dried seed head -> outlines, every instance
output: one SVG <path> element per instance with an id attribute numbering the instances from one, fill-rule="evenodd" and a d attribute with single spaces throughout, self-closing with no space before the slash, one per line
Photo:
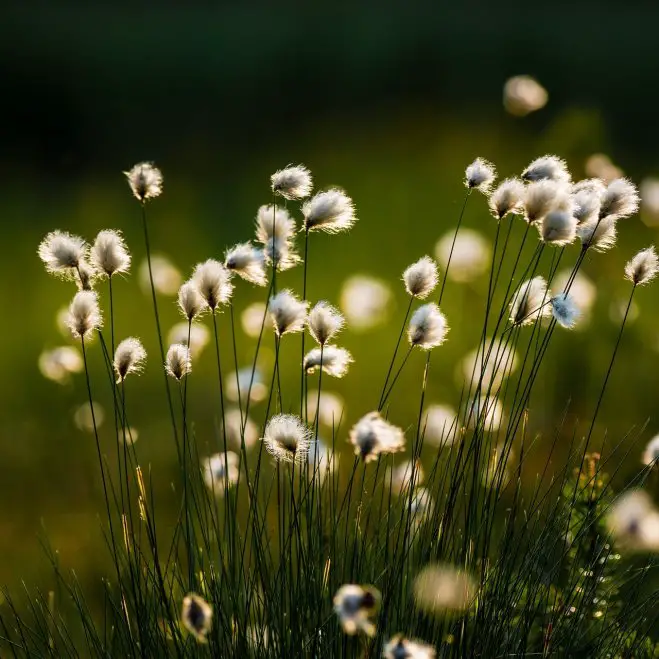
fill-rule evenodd
<path id="1" fill-rule="evenodd" d="M 299 417 L 289 414 L 279 414 L 270 418 L 266 426 L 262 440 L 268 452 L 278 461 L 301 463 L 305 461 L 311 442 L 312 432 L 302 421 Z"/>
<path id="2" fill-rule="evenodd" d="M 432 614 L 442 614 L 448 611 L 458 611 L 467 609 L 476 597 L 476 586 L 472 578 L 461 570 L 452 566 L 439 564 L 430 564 L 420 571 L 414 581 L 414 597 L 417 608 Z"/>
<path id="3" fill-rule="evenodd" d="M 547 155 L 536 159 L 526 168 L 522 174 L 522 178 L 527 181 L 551 180 L 560 183 L 570 183 L 571 177 L 564 160 L 554 155 Z"/>
<path id="4" fill-rule="evenodd" d="M 162 193 L 162 187 L 163 179 L 161 171 L 148 161 L 134 165 L 129 171 L 123 172 L 126 176 L 134 196 L 141 202 L 157 197 Z"/>
<path id="5" fill-rule="evenodd" d="M 479 157 L 465 169 L 465 186 L 470 189 L 477 189 L 484 194 L 488 193 L 496 177 L 496 170 L 494 165 L 486 160 Z"/>
<path id="6" fill-rule="evenodd" d="M 126 273 L 130 270 L 131 258 L 121 232 L 116 230 L 104 230 L 99 232 L 92 247 L 91 247 L 89 260 L 93 268 L 103 275 L 110 277 L 117 273 Z"/>
<path id="7" fill-rule="evenodd" d="M 449 329 L 446 319 L 444 315 L 435 303 L 429 303 L 417 309 L 411 317 L 408 329 L 408 340 L 412 346 L 417 346 L 425 350 L 430 350 L 440 345 L 444 342 Z"/>
<path id="8" fill-rule="evenodd" d="M 313 338 L 317 341 L 319 345 L 324 345 L 333 339 L 341 330 L 345 323 L 344 318 L 338 310 L 328 303 L 324 301 L 320 301 L 309 311 L 307 322 L 309 330 Z"/>
<path id="9" fill-rule="evenodd" d="M 120 342 L 115 351 L 114 360 L 113 364 L 117 377 L 117 382 L 123 382 L 128 374 L 133 373 L 141 373 L 143 369 L 147 354 L 142 344 L 138 338 L 130 337 Z"/>
<path id="10" fill-rule="evenodd" d="M 49 273 L 68 279 L 73 278 L 76 270 L 87 255 L 88 246 L 82 238 L 62 231 L 55 231 L 46 235 L 40 244 L 38 250 L 38 254 Z"/>
<path id="11" fill-rule="evenodd" d="M 383 652 L 384 659 L 435 659 L 436 655 L 435 649 L 431 646 L 419 641 L 414 641 L 406 639 L 401 633 L 392 638 L 385 646 Z"/>
<path id="12" fill-rule="evenodd" d="M 375 636 L 376 628 L 375 623 L 381 600 L 380 592 L 372 586 L 363 586 L 352 584 L 347 584 L 340 587 L 333 599 L 334 610 L 345 634 L 354 635 L 361 632 L 370 637 Z"/>
<path id="13" fill-rule="evenodd" d="M 380 454 L 395 453 L 404 450 L 405 438 L 402 430 L 382 418 L 379 412 L 375 411 L 367 414 L 354 425 L 350 431 L 349 440 L 355 448 L 355 455 L 359 455 L 365 463 L 376 459 Z"/>
<path id="14" fill-rule="evenodd" d="M 63 346 L 48 350 L 44 350 L 39 357 L 38 364 L 40 371 L 44 377 L 60 384 L 64 384 L 68 382 L 71 374 L 82 372 L 84 365 L 83 360 L 78 350 L 69 346 Z"/>
<path id="15" fill-rule="evenodd" d="M 207 636 L 211 629 L 212 624 L 213 612 L 212 608 L 205 600 L 195 593 L 189 593 L 183 600 L 181 619 L 186 629 L 193 634 L 198 642 L 203 643 L 207 642 Z"/>
<path id="16" fill-rule="evenodd" d="M 67 321 L 67 325 L 75 338 L 86 339 L 90 338 L 93 331 L 102 327 L 102 318 L 98 302 L 97 294 L 92 291 L 79 291 L 74 297 L 69 307 Z"/>
<path id="17" fill-rule="evenodd" d="M 337 233 L 351 228 L 357 220 L 353 201 L 341 190 L 334 188 L 318 193 L 302 205 L 302 211 L 304 218 L 304 230 L 309 231 L 319 230 L 328 233 Z"/>
<path id="18" fill-rule="evenodd" d="M 579 308 L 572 297 L 565 293 L 561 293 L 551 298 L 551 310 L 553 317 L 560 326 L 570 329 L 573 328 L 581 315 Z"/>
<path id="19" fill-rule="evenodd" d="M 280 195 L 286 199 L 291 200 L 303 199 L 310 195 L 313 185 L 312 177 L 310 171 L 301 164 L 296 166 L 289 166 L 281 170 L 276 171 L 271 177 L 271 187 L 273 192 Z"/>
<path id="20" fill-rule="evenodd" d="M 281 291 L 275 296 L 270 299 L 268 310 L 273 323 L 275 332 L 279 337 L 286 333 L 298 332 L 303 331 L 307 316 L 308 302 L 299 300 L 291 291 L 286 289 Z"/>
<path id="21" fill-rule="evenodd" d="M 204 298 L 201 295 L 194 280 L 189 280 L 180 287 L 178 294 L 178 305 L 181 312 L 186 319 L 190 321 L 202 314 L 207 308 Z"/>
<path id="22" fill-rule="evenodd" d="M 413 297 L 420 299 L 425 299 L 436 288 L 438 281 L 438 271 L 436 262 L 428 256 L 424 256 L 405 270 L 403 274 L 403 279 L 407 293 Z"/>
<path id="23" fill-rule="evenodd" d="M 515 325 L 522 326 L 532 324 L 543 317 L 547 316 L 550 312 L 548 304 L 550 298 L 545 279 L 540 275 L 523 283 L 515 294 L 511 302 L 510 309 L 510 321 Z"/>
<path id="24" fill-rule="evenodd" d="M 617 227 L 615 217 L 611 216 L 600 220 L 592 220 L 577 227 L 577 235 L 582 243 L 582 248 L 587 249 L 592 249 L 598 252 L 604 252 L 610 249 L 615 245 L 617 238 Z"/>
<path id="25" fill-rule="evenodd" d="M 617 178 L 610 182 L 601 196 L 600 219 L 609 218 L 621 219 L 629 216 L 633 214 L 638 210 L 639 202 L 639 196 L 635 185 L 627 179 L 623 178 Z"/>
<path id="26" fill-rule="evenodd" d="M 547 213 L 543 218 L 540 226 L 541 236 L 544 243 L 560 246 L 567 245 L 575 240 L 576 236 L 577 221 L 570 211 L 555 209 Z"/>
<path id="27" fill-rule="evenodd" d="M 354 360 L 348 350 L 332 345 L 326 345 L 322 348 L 314 348 L 304 356 L 304 368 L 306 373 L 310 374 L 314 372 L 319 368 L 332 377 L 341 378 L 346 374 L 349 366 Z"/>
<path id="28" fill-rule="evenodd" d="M 659 271 L 659 260 L 653 245 L 636 254 L 625 266 L 625 277 L 635 285 L 643 285 L 653 280 Z"/>
<path id="29" fill-rule="evenodd" d="M 260 286 L 266 285 L 267 281 L 265 270 L 265 256 L 263 251 L 254 247 L 250 242 L 238 244 L 225 252 L 225 266 L 229 271 L 234 272 L 243 279 L 253 284 Z"/>
<path id="30" fill-rule="evenodd" d="M 223 496 L 225 493 L 225 489 L 234 485 L 238 482 L 239 476 L 239 456 L 235 453 L 231 451 L 227 451 L 214 454 L 203 460 L 201 465 L 204 481 L 209 490 L 216 496 Z"/>
<path id="31" fill-rule="evenodd" d="M 215 312 L 219 306 L 228 303 L 233 292 L 233 285 L 231 282 L 231 273 L 218 261 L 209 258 L 207 261 L 198 264 L 193 271 L 192 280 L 196 286 L 199 293 L 212 312 Z"/>
<path id="32" fill-rule="evenodd" d="M 489 206 L 493 216 L 499 220 L 509 213 L 517 213 L 522 211 L 525 192 L 524 184 L 519 178 L 508 178 L 501 182 L 497 188 L 491 194 L 489 200 Z"/>
<path id="33" fill-rule="evenodd" d="M 296 251 L 292 240 L 285 240 L 281 238 L 273 238 L 268 241 L 263 248 L 262 252 L 265 263 L 269 265 L 275 260 L 276 262 L 276 271 L 281 272 L 288 270 L 302 262 L 302 259 Z"/>
<path id="34" fill-rule="evenodd" d="M 548 213 L 552 210 L 557 209 L 567 210 L 571 209 L 570 188 L 564 183 L 551 180 L 542 179 L 529 183 L 526 188 L 524 200 L 525 216 L 529 223 L 534 223 L 540 220 Z"/>
<path id="35" fill-rule="evenodd" d="M 180 380 L 191 372 L 191 367 L 190 352 L 187 346 L 182 344 L 174 344 L 169 347 L 166 357 L 165 368 L 168 375 L 180 381 Z"/>

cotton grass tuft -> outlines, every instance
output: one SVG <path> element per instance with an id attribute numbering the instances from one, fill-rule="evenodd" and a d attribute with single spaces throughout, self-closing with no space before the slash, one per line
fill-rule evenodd
<path id="1" fill-rule="evenodd" d="M 428 256 L 424 256 L 416 262 L 409 266 L 403 273 L 403 279 L 407 293 L 411 296 L 418 299 L 424 299 L 428 297 L 436 287 L 439 279 L 437 265 L 434 260 Z"/>
<path id="2" fill-rule="evenodd" d="M 309 196 L 313 187 L 312 177 L 310 172 L 304 165 L 290 166 L 275 172 L 271 177 L 271 187 L 272 191 L 288 200 L 297 200 L 305 198 Z"/>
<path id="3" fill-rule="evenodd" d="M 653 245 L 636 254 L 625 266 L 625 278 L 632 282 L 635 286 L 647 284 L 654 279 L 659 271 L 659 259 Z"/>
<path id="4" fill-rule="evenodd" d="M 143 162 L 135 165 L 128 171 L 124 173 L 135 198 L 143 203 L 148 200 L 158 197 L 162 192 L 163 177 L 161 171 L 151 163 L 147 162 Z"/>

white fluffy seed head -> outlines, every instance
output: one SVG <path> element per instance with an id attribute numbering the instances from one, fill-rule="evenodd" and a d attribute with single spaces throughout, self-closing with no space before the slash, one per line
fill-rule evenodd
<path id="1" fill-rule="evenodd" d="M 190 321 L 202 314 L 207 308 L 204 298 L 201 295 L 194 280 L 189 280 L 180 287 L 178 294 L 178 307 L 185 318 Z"/>
<path id="2" fill-rule="evenodd" d="M 98 234 L 91 248 L 89 258 L 91 266 L 102 274 L 110 277 L 118 273 L 126 273 L 130 270 L 131 258 L 121 232 L 117 230 L 102 230 Z"/>
<path id="3" fill-rule="evenodd" d="M 354 452 L 365 462 L 376 460 L 380 454 L 396 453 L 404 450 L 405 438 L 402 430 L 382 418 L 378 411 L 374 411 L 365 415 L 352 427 L 349 437 L 350 443 L 355 447 Z"/>
<path id="4" fill-rule="evenodd" d="M 256 218 L 256 240 L 264 245 L 274 237 L 285 240 L 289 240 L 294 235 L 296 227 L 294 219 L 292 218 L 287 209 L 270 204 L 259 207 Z"/>
<path id="5" fill-rule="evenodd" d="M 540 227 L 542 242 L 558 246 L 562 246 L 572 243 L 576 238 L 577 221 L 570 211 L 555 209 L 547 213 L 543 218 Z"/>
<path id="6" fill-rule="evenodd" d="M 313 187 L 312 177 L 310 171 L 303 165 L 289 166 L 281 170 L 276 171 L 271 177 L 271 187 L 273 192 L 280 195 L 286 199 L 291 200 L 303 199 L 309 196 Z"/>
<path id="7" fill-rule="evenodd" d="M 522 178 L 527 181 L 551 180 L 560 183 L 570 183 L 571 177 L 564 160 L 554 155 L 545 155 L 535 160 L 526 168 L 522 174 Z"/>
<path id="8" fill-rule="evenodd" d="M 305 355 L 303 365 L 306 373 L 311 374 L 321 367 L 324 372 L 333 377 L 342 378 L 347 372 L 349 365 L 354 361 L 350 352 L 344 348 L 339 347 L 332 345 L 326 345 L 322 348 L 314 348 Z"/>
<path id="9" fill-rule="evenodd" d="M 623 178 L 617 178 L 610 182 L 607 186 L 601 197 L 601 203 L 599 217 L 602 219 L 612 217 L 616 219 L 621 219 L 629 216 L 633 214 L 638 210 L 639 202 L 639 196 L 635 185 L 627 179 Z"/>
<path id="10" fill-rule="evenodd" d="M 515 325 L 522 326 L 532 324 L 541 318 L 547 316 L 550 312 L 548 304 L 550 298 L 547 288 L 547 283 L 543 277 L 538 276 L 523 283 L 515 294 L 511 302 L 510 309 L 510 321 Z"/>
<path id="11" fill-rule="evenodd" d="M 129 171 L 124 172 L 134 196 L 141 202 L 157 197 L 162 193 L 162 187 L 163 179 L 161 171 L 148 161 L 134 165 Z"/>
<path id="12" fill-rule="evenodd" d="M 653 245 L 636 254 L 625 266 L 625 277 L 635 285 L 643 285 L 648 283 L 654 279 L 659 271 L 659 260 Z"/>
<path id="13" fill-rule="evenodd" d="M 74 280 L 79 290 L 83 291 L 84 290 L 89 291 L 94 289 L 95 282 L 99 275 L 99 271 L 94 268 L 85 260 L 81 259 L 76 269 L 72 271 Z"/>
<path id="14" fill-rule="evenodd" d="M 309 231 L 317 230 L 332 234 L 350 229 L 356 222 L 354 203 L 341 189 L 334 188 L 318 193 L 302 205 L 302 211 L 304 218 L 304 230 Z"/>
<path id="15" fill-rule="evenodd" d="M 659 551 L 659 515 L 656 510 L 651 499 L 645 491 L 635 488 L 624 493 L 611 505 L 606 520 L 607 526 L 617 544 L 630 550 L 645 551 Z"/>
<path id="16" fill-rule="evenodd" d="M 334 307 L 325 301 L 320 301 L 309 311 L 307 322 L 310 333 L 319 345 L 325 345 L 330 341 L 341 331 L 345 324 L 345 320 L 342 314 Z"/>
<path id="17" fill-rule="evenodd" d="M 362 586 L 354 584 L 343 584 L 336 593 L 333 599 L 334 611 L 338 617 L 344 633 L 348 635 L 354 635 L 360 632 L 370 637 L 375 636 L 376 630 L 375 624 L 381 601 L 381 593 L 372 586 Z"/>
<path id="18" fill-rule="evenodd" d="M 563 182 L 559 182 L 552 180 L 543 179 L 529 183 L 526 187 L 524 201 L 525 217 L 529 223 L 534 223 L 541 220 L 544 216 L 552 210 L 557 209 L 567 210 L 571 208 L 570 188 Z"/>
<path id="19" fill-rule="evenodd" d="M 268 311 L 274 326 L 275 333 L 280 336 L 286 333 L 290 333 L 303 331 L 307 316 L 308 302 L 299 300 L 290 290 L 285 289 L 270 299 Z"/>
<path id="20" fill-rule="evenodd" d="M 77 266 L 84 261 L 88 251 L 88 246 L 82 238 L 63 231 L 53 231 L 46 235 L 40 244 L 38 250 L 38 254 L 49 273 L 66 278 L 74 278 Z"/>
<path id="21" fill-rule="evenodd" d="M 143 369 L 147 354 L 140 340 L 134 337 L 130 337 L 120 342 L 115 351 L 114 359 L 113 363 L 118 382 L 123 382 L 128 374 L 133 373 L 140 374 Z"/>
<path id="22" fill-rule="evenodd" d="M 523 182 L 517 178 L 508 178 L 501 182 L 497 188 L 491 194 L 489 200 L 489 206 L 492 214 L 496 219 L 500 220 L 509 213 L 517 213 L 522 211 L 525 192 L 525 188 Z"/>
<path id="23" fill-rule="evenodd" d="M 299 417 L 289 414 L 279 414 L 270 418 L 265 428 L 264 435 L 262 439 L 268 452 L 278 461 L 301 463 L 305 461 L 311 442 L 312 432 L 302 421 Z"/>
<path id="24" fill-rule="evenodd" d="M 570 295 L 563 292 L 551 298 L 551 309 L 552 315 L 558 324 L 565 328 L 569 329 L 573 328 L 581 315 L 581 312 L 574 300 Z"/>
<path id="25" fill-rule="evenodd" d="M 181 619 L 185 627 L 196 639 L 200 643 L 206 643 L 208 634 L 211 630 L 213 614 L 212 607 L 205 600 L 195 593 L 190 593 L 184 597 L 182 606 Z"/>
<path id="26" fill-rule="evenodd" d="M 496 169 L 494 165 L 481 157 L 475 159 L 466 169 L 465 174 L 465 186 L 470 189 L 476 189 L 485 194 L 488 193 L 496 177 Z"/>
<path id="27" fill-rule="evenodd" d="M 659 460 L 659 435 L 655 435 L 647 444 L 642 456 L 642 463 L 648 466 L 652 465 L 653 467 Z"/>
<path id="28" fill-rule="evenodd" d="M 605 188 L 601 181 L 597 179 L 587 179 L 572 186 L 572 196 L 574 204 L 574 215 L 579 225 L 587 223 L 591 221 L 596 221 L 599 217 L 602 195 Z"/>
<path id="29" fill-rule="evenodd" d="M 74 297 L 69 307 L 67 319 L 67 325 L 74 337 L 82 339 L 89 339 L 93 331 L 102 327 L 102 318 L 98 302 L 97 294 L 92 291 L 79 291 Z"/>
<path id="30" fill-rule="evenodd" d="M 218 261 L 211 258 L 206 261 L 198 264 L 193 271 L 192 280 L 196 286 L 198 291 L 211 311 L 214 312 L 221 305 L 228 303 L 233 292 L 233 285 L 231 282 L 231 273 Z"/>
<path id="31" fill-rule="evenodd" d="M 439 279 L 438 270 L 436 262 L 428 256 L 424 256 L 416 262 L 409 266 L 403 273 L 403 279 L 407 293 L 413 297 L 420 299 L 425 299 L 436 287 Z"/>
<path id="32" fill-rule="evenodd" d="M 436 655 L 435 649 L 431 646 L 422 642 L 406 639 L 402 634 L 398 634 L 388 641 L 383 650 L 383 655 L 385 659 L 435 659 Z"/>
<path id="33" fill-rule="evenodd" d="M 615 217 L 611 216 L 600 220 L 593 220 L 577 226 L 577 235 L 581 241 L 583 249 L 592 249 L 598 252 L 604 252 L 610 249 L 615 245 L 617 238 L 617 227 Z"/>
<path id="34" fill-rule="evenodd" d="M 419 347 L 425 350 L 430 350 L 440 345 L 444 342 L 449 329 L 446 319 L 444 315 L 435 303 L 429 303 L 417 309 L 411 317 L 408 328 L 408 339 L 411 345 Z"/>
<path id="35" fill-rule="evenodd" d="M 265 256 L 263 251 L 254 247 L 250 242 L 244 242 L 236 245 L 226 251 L 224 264 L 228 271 L 234 272 L 243 279 L 253 284 L 260 286 L 265 286 L 267 279 L 265 269 Z"/>
<path id="36" fill-rule="evenodd" d="M 165 367 L 167 374 L 179 381 L 191 372 L 190 350 L 186 345 L 180 344 L 172 344 L 169 348 L 166 356 Z"/>
<path id="37" fill-rule="evenodd" d="M 302 260 L 296 250 L 292 240 L 285 240 L 281 238 L 274 238 L 269 240 L 263 248 L 262 252 L 265 263 L 271 265 L 274 259 L 276 262 L 276 271 L 283 272 L 299 264 Z"/>

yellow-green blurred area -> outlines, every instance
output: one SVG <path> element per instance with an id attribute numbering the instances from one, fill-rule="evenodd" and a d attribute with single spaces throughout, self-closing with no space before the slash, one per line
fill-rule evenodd
<path id="1" fill-rule="evenodd" d="M 75 287 L 47 276 L 35 252 L 45 233 L 58 228 L 92 239 L 101 228 L 122 230 L 134 258 L 133 273 L 115 282 L 116 337 L 140 336 L 149 354 L 145 375 L 128 379 L 126 394 L 130 425 L 139 430 L 138 451 L 167 508 L 176 502 L 169 485 L 178 476 L 151 302 L 136 273 L 145 254 L 139 208 L 121 173 L 140 160 L 153 160 L 165 173 L 164 194 L 147 206 L 153 251 L 167 256 L 186 278 L 197 261 L 223 257 L 225 247 L 252 238 L 257 207 L 270 202 L 269 175 L 289 163 L 304 162 L 311 170 L 318 188 L 339 184 L 355 201 L 359 221 L 349 234 L 310 236 L 308 297 L 338 303 L 345 279 L 361 273 L 383 279 L 394 291 L 385 323 L 364 334 L 348 327 L 339 340 L 356 358 L 346 379 L 323 384 L 345 400 L 345 417 L 335 440 L 347 457 L 347 430 L 361 415 L 375 408 L 407 303 L 400 277 L 405 267 L 426 253 L 434 257 L 437 241 L 455 227 L 465 193 L 464 168 L 478 155 L 496 163 L 500 178 L 518 174 L 534 157 L 554 152 L 567 160 L 575 180 L 584 177 L 587 157 L 602 152 L 637 183 L 659 171 L 655 37 L 659 8 L 615 2 L 496 7 L 484 1 L 446 6 L 442 3 L 278 6 L 187 3 L 147 7 L 124 2 L 111 8 L 55 3 L 4 9 L 0 27 L 0 67 L 3 87 L 0 204 L 5 249 L 2 292 L 4 365 L 0 427 L 0 583 L 16 588 L 21 581 L 48 586 L 52 579 L 38 539 L 42 527 L 66 568 L 74 568 L 82 584 L 97 583 L 109 566 L 101 528 L 105 516 L 94 438 L 76 427 L 73 412 L 87 400 L 83 374 L 62 385 L 44 378 L 37 365 L 42 350 L 73 343 L 58 330 L 56 313 L 71 300 Z M 582 270 L 595 285 L 596 298 L 587 322 L 575 331 L 556 330 L 531 401 L 529 434 L 549 442 L 569 402 L 561 442 L 586 431 L 611 356 L 630 286 L 622 277 L 625 261 L 657 238 L 651 212 L 621 221 L 618 245 L 611 253 L 589 256 Z M 655 413 L 658 369 L 657 288 L 651 286 L 638 292 L 593 436 L 593 448 L 617 445 L 629 430 L 648 426 L 618 449 L 609 466 L 628 476 L 638 467 L 643 446 L 659 429 Z M 442 306 L 451 326 L 448 343 L 434 352 L 426 401 L 458 406 L 462 381 L 455 376 L 462 358 L 477 345 L 484 313 L 487 275 L 468 283 L 448 281 Z M 210 344 L 195 362 L 189 384 L 190 414 L 202 454 L 217 451 L 220 407 L 213 348 Z M 414 434 L 425 355 L 414 353 L 391 396 L 390 419 Z M 516 74 L 533 74 L 549 91 L 547 106 L 525 117 L 510 116 L 501 104 L 504 81 Z M 115 448 L 111 393 L 97 340 L 90 348 L 93 396 L 106 409 L 100 443 L 112 464 Z M 281 353 L 284 412 L 298 409 L 300 339 L 285 336 Z M 248 304 L 265 300 L 266 291 L 237 281 L 235 303 L 239 367 L 252 363 L 256 341 L 243 333 L 239 315 Z M 482 194 L 472 194 L 463 223 L 492 243 L 496 228 Z M 233 371 L 229 314 L 219 320 L 224 371 Z M 158 297 L 164 333 L 179 320 L 174 297 Z M 260 363 L 266 383 L 272 375 L 273 337 L 266 332 Z M 301 267 L 280 275 L 279 285 L 302 291 Z M 507 258 L 513 261 L 525 226 L 516 218 Z M 572 267 L 580 251 L 575 243 L 562 256 L 561 269 Z M 261 427 L 266 409 L 263 402 L 253 405 L 252 418 Z M 541 272 L 546 273 L 555 251 L 546 250 Z M 107 288 L 99 286 L 107 323 Z"/>

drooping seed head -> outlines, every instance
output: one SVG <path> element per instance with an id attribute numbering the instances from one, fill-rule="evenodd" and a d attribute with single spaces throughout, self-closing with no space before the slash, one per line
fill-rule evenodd
<path id="1" fill-rule="evenodd" d="M 206 261 L 198 264 L 193 271 L 192 280 L 196 286 L 199 293 L 204 300 L 210 310 L 214 313 L 220 305 L 228 304 L 233 292 L 233 285 L 231 282 L 231 273 L 218 261 L 211 258 Z"/>
<path id="2" fill-rule="evenodd" d="M 191 372 L 191 367 L 190 352 L 187 346 L 182 344 L 172 344 L 169 348 L 166 356 L 165 367 L 167 374 L 179 381 Z"/>
<path id="3" fill-rule="evenodd" d="M 324 372 L 333 377 L 342 378 L 347 372 L 349 365 L 354 361 L 350 352 L 344 348 L 328 344 L 322 348 L 314 348 L 305 355 L 303 363 L 304 369 L 307 374 L 311 374 L 321 367 Z"/>
<path id="4" fill-rule="evenodd" d="M 134 196 L 141 202 L 157 197 L 162 193 L 162 187 L 163 179 L 161 171 L 151 163 L 147 162 L 135 164 L 129 171 L 124 172 Z"/>
<path id="5" fill-rule="evenodd" d="M 349 441 L 355 447 L 354 451 L 356 455 L 360 456 L 365 463 L 375 460 L 382 454 L 394 453 L 404 450 L 405 438 L 402 430 L 382 418 L 378 411 L 374 411 L 365 415 L 352 427 L 349 437 Z"/>
<path id="6" fill-rule="evenodd" d="M 429 303 L 417 309 L 411 317 L 408 328 L 408 339 L 411 345 L 419 347 L 424 350 L 430 350 L 440 345 L 444 342 L 449 329 L 446 319 L 444 315 L 435 303 Z"/>
<path id="7" fill-rule="evenodd" d="M 517 178 L 508 178 L 501 182 L 497 188 L 492 193 L 489 198 L 489 206 L 493 216 L 497 219 L 500 220 L 509 213 L 517 213 L 522 212 L 525 193 L 525 188 L 523 182 Z"/>
<path id="8" fill-rule="evenodd" d="M 532 279 L 525 281 L 519 288 L 513 297 L 510 306 L 510 321 L 515 325 L 522 326 L 532 324 L 542 318 L 547 316 L 550 312 L 548 305 L 550 297 L 545 279 L 541 276 L 537 276 Z"/>
<path id="9" fill-rule="evenodd" d="M 69 307 L 67 319 L 67 325 L 75 338 L 86 339 L 91 338 L 92 333 L 96 330 L 102 328 L 102 317 L 98 302 L 97 294 L 92 291 L 79 291 L 74 297 Z"/>
<path id="10" fill-rule="evenodd" d="M 115 351 L 114 359 L 113 363 L 118 382 L 123 382 L 128 374 L 133 373 L 137 374 L 142 372 L 147 353 L 139 339 L 130 337 L 120 342 Z"/>
<path id="11" fill-rule="evenodd" d="M 420 299 L 425 299 L 436 288 L 439 278 L 437 264 L 428 256 L 424 256 L 416 262 L 409 266 L 403 273 L 403 279 L 407 293 L 413 297 Z"/>
<path id="12" fill-rule="evenodd" d="M 380 592 L 372 586 L 362 586 L 354 584 L 345 584 L 339 588 L 333 599 L 333 607 L 344 632 L 349 635 L 354 635 L 360 632 L 370 637 L 374 636 L 376 631 L 375 623 L 380 605 L 381 599 Z"/>
<path id="13" fill-rule="evenodd" d="M 544 180 L 550 180 L 559 183 L 570 183 L 571 177 L 564 160 L 554 155 L 545 155 L 531 162 L 521 175 L 523 179 L 530 182 Z"/>
<path id="14" fill-rule="evenodd" d="M 194 280 L 189 280 L 180 287 L 178 294 L 178 305 L 179 309 L 185 318 L 190 321 L 197 317 L 207 310 L 207 305 L 198 288 Z"/>
<path id="15" fill-rule="evenodd" d="M 356 222 L 354 203 L 341 189 L 333 188 L 326 191 L 318 193 L 302 205 L 302 211 L 304 218 L 304 230 L 309 231 L 317 230 L 332 234 L 350 229 Z"/>
<path id="16" fill-rule="evenodd" d="M 576 238 L 577 221 L 570 211 L 555 209 L 547 213 L 543 218 L 540 226 L 541 236 L 543 242 L 557 246 L 562 246 L 572 243 Z"/>
<path id="17" fill-rule="evenodd" d="M 289 414 L 279 414 L 270 418 L 265 428 L 264 435 L 262 439 L 268 452 L 278 461 L 301 463 L 305 460 L 311 443 L 312 432 L 302 421 L 299 417 Z"/>
<path id="18" fill-rule="evenodd" d="M 313 338 L 317 341 L 319 345 L 324 345 L 333 339 L 341 330 L 345 324 L 345 320 L 341 313 L 334 307 L 325 301 L 320 301 L 309 311 L 307 322 L 309 330 Z"/>
<path id="19" fill-rule="evenodd" d="M 205 600 L 195 593 L 188 593 L 183 600 L 181 619 L 184 626 L 196 639 L 200 643 L 206 643 L 212 624 L 213 612 L 212 608 Z"/>
<path id="20" fill-rule="evenodd" d="M 85 260 L 88 250 L 88 245 L 82 238 L 62 231 L 53 231 L 46 235 L 40 244 L 38 250 L 39 257 L 45 265 L 47 272 L 67 279 L 73 278 L 80 263 Z"/>
<path id="21" fill-rule="evenodd" d="M 226 455 L 224 452 L 217 453 L 206 458 L 202 462 L 201 467 L 204 481 L 209 490 L 216 496 L 223 496 L 225 493 L 225 489 L 234 485 L 239 481 L 239 456 L 235 453 L 231 451 L 226 451 Z"/>
<path id="22" fill-rule="evenodd" d="M 93 268 L 103 275 L 110 277 L 118 273 L 126 273 L 130 270 L 131 258 L 121 232 L 117 230 L 104 230 L 99 232 L 91 248 L 89 260 Z"/>
<path id="23" fill-rule="evenodd" d="M 274 328 L 275 332 L 278 336 L 282 336 L 283 334 L 303 331 L 307 316 L 308 302 L 299 300 L 290 290 L 285 289 L 270 299 L 268 309 Z"/>
<path id="24" fill-rule="evenodd" d="M 296 200 L 305 198 L 309 196 L 313 187 L 312 177 L 310 171 L 303 165 L 289 166 L 281 170 L 276 171 L 271 177 L 271 187 L 273 192 L 289 200 Z"/>
<path id="25" fill-rule="evenodd" d="M 587 249 L 592 249 L 598 252 L 604 252 L 610 249 L 615 245 L 617 238 L 617 226 L 615 216 L 611 216 L 600 220 L 595 219 L 583 224 L 578 225 L 577 230 L 577 235 L 582 243 L 582 248 Z"/>
<path id="26" fill-rule="evenodd" d="M 244 242 L 236 245 L 225 252 L 225 260 L 224 264 L 227 270 L 235 273 L 243 279 L 253 284 L 260 286 L 266 285 L 267 281 L 265 270 L 265 256 L 263 250 L 255 248 L 250 242 Z"/>
<path id="27" fill-rule="evenodd" d="M 558 324 L 565 328 L 569 329 L 573 328 L 581 316 L 581 312 L 572 296 L 563 292 L 551 298 L 551 309 L 552 315 Z"/>
<path id="28" fill-rule="evenodd" d="M 639 202 L 639 195 L 636 187 L 630 180 L 623 178 L 618 178 L 611 181 L 607 186 L 601 197 L 601 203 L 599 215 L 600 219 L 608 218 L 623 219 L 633 214 L 638 210 Z"/>
<path id="29" fill-rule="evenodd" d="M 648 283 L 654 279 L 659 271 L 659 260 L 653 245 L 636 254 L 625 266 L 625 277 L 635 285 L 643 285 Z"/>
<path id="30" fill-rule="evenodd" d="M 472 189 L 476 189 L 485 194 L 488 193 L 496 177 L 496 169 L 494 165 L 486 160 L 479 157 L 474 160 L 465 170 L 465 178 L 464 183 L 467 188 Z"/>

